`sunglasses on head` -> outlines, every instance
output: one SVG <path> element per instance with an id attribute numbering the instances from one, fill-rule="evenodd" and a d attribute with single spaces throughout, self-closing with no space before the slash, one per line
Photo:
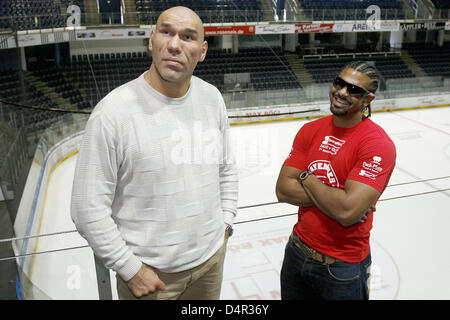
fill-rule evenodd
<path id="1" fill-rule="evenodd" d="M 355 85 L 349 83 L 339 77 L 336 77 L 333 82 L 333 86 L 337 89 L 340 90 L 345 87 L 347 88 L 347 91 L 350 96 L 364 96 L 372 93 L 368 91 L 367 90 Z"/>

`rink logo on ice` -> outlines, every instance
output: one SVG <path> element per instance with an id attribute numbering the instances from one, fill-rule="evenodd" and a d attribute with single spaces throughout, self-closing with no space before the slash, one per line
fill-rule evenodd
<path id="1" fill-rule="evenodd" d="M 331 161 L 323 160 L 312 161 L 308 166 L 308 170 L 311 172 L 318 178 L 324 182 L 328 185 L 335 187 L 339 187 L 339 183 L 338 179 L 330 162 Z"/>
<path id="2" fill-rule="evenodd" d="M 319 150 L 329 154 L 336 155 L 340 148 L 344 145 L 346 141 L 344 140 L 339 139 L 333 136 L 325 136 L 319 148 Z"/>
<path id="3" fill-rule="evenodd" d="M 400 286 L 400 274 L 396 264 L 392 257 L 385 249 L 372 239 L 370 244 L 372 259 L 372 264 L 370 270 L 369 286 L 370 290 L 370 300 L 392 300 L 397 298 Z"/>
<path id="4" fill-rule="evenodd" d="M 68 274 L 68 276 L 66 282 L 66 287 L 70 290 L 79 290 L 81 287 L 81 268 L 77 265 L 69 265 L 66 270 L 66 274 Z"/>

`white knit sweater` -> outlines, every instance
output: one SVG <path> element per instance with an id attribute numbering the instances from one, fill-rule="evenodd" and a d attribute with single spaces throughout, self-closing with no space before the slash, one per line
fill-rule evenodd
<path id="1" fill-rule="evenodd" d="M 210 258 L 223 244 L 225 223 L 231 224 L 237 211 L 238 181 L 236 165 L 232 156 L 226 108 L 221 94 L 215 87 L 196 77 L 192 77 L 189 91 L 182 98 L 169 98 L 154 90 L 144 79 L 144 73 L 138 78 L 125 84 L 114 90 L 98 103 L 88 121 L 79 150 L 72 193 L 71 216 L 80 234 L 86 239 L 96 255 L 102 259 L 107 267 L 113 269 L 127 282 L 135 275 L 143 262 L 164 272 L 177 272 L 193 268 Z"/>

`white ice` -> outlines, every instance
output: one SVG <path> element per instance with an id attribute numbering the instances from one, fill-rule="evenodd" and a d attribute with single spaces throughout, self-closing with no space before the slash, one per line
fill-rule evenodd
<path id="1" fill-rule="evenodd" d="M 397 164 L 389 185 L 378 204 L 371 236 L 372 256 L 371 299 L 450 299 L 450 209 L 450 108 L 431 109 L 378 113 L 373 114 L 372 119 L 383 127 L 393 140 L 397 149 Z M 291 149 L 292 142 L 298 130 L 307 120 L 232 126 L 232 130 L 240 175 L 239 211 L 235 221 L 235 233 L 228 243 L 221 299 L 280 299 L 279 278 L 285 244 L 295 222 L 297 207 L 276 203 L 275 184 L 281 165 Z M 52 299 L 98 299 L 93 255 L 89 247 L 36 255 L 30 278 L 32 282 Z M 70 218 L 70 196 L 76 156 L 66 159 L 55 170 L 49 180 L 40 234 L 76 229 Z M 87 245 L 84 240 L 76 232 L 40 238 L 35 251 L 39 252 Z M 116 298 L 115 280 L 112 276 L 114 298 Z"/>

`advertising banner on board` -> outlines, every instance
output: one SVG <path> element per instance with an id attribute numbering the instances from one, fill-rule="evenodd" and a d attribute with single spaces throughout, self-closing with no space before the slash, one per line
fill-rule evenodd
<path id="1" fill-rule="evenodd" d="M 446 23 L 444 22 L 424 22 L 420 23 L 400 23 L 400 30 L 404 31 L 413 30 L 434 30 L 445 29 L 446 27 Z"/>
<path id="2" fill-rule="evenodd" d="M 333 28 L 334 24 L 296 24 L 295 27 L 295 33 L 322 33 L 333 32 Z"/>
<path id="3" fill-rule="evenodd" d="M 268 25 L 256 25 L 255 32 L 255 34 L 288 34 L 295 33 L 295 25 L 293 24 L 272 24 Z"/>
<path id="4" fill-rule="evenodd" d="M 246 25 L 244 26 L 206 26 L 204 27 L 205 31 L 205 36 L 213 36 L 234 35 L 246 35 L 255 34 L 255 26 L 253 25 Z"/>
<path id="5" fill-rule="evenodd" d="M 120 39 L 143 38 L 148 38 L 150 34 L 150 29 L 141 29 L 137 28 L 135 29 L 93 29 L 78 31 L 76 31 L 76 40 L 94 40 L 115 39 Z"/>
<path id="6" fill-rule="evenodd" d="M 333 28 L 333 32 L 364 32 L 395 31 L 399 31 L 399 22 L 379 21 L 369 21 L 362 23 L 338 23 L 334 24 Z"/>

